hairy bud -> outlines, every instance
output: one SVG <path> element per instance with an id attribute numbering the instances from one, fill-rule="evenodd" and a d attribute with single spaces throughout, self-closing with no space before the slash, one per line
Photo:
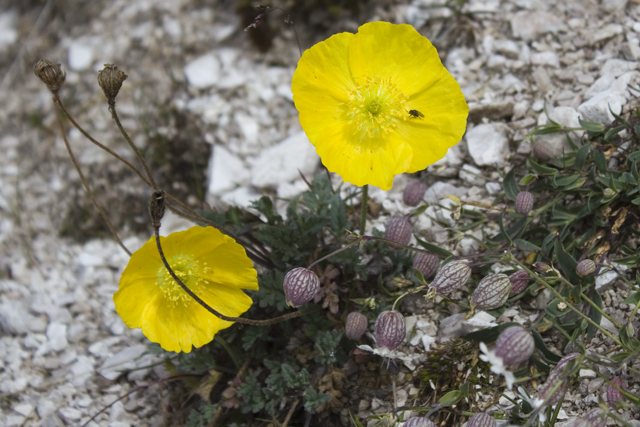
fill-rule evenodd
<path id="1" fill-rule="evenodd" d="M 427 187 L 423 182 L 419 181 L 412 181 L 408 183 L 403 192 L 403 199 L 404 203 L 408 206 L 417 206 L 423 199 L 426 192 Z"/>
<path id="2" fill-rule="evenodd" d="M 359 312 L 352 312 L 347 315 L 345 323 L 345 334 L 347 338 L 358 341 L 367 330 L 368 322 L 366 316 Z"/>
<path id="3" fill-rule="evenodd" d="M 64 83 L 67 74 L 61 69 L 61 64 L 54 64 L 45 59 L 41 59 L 34 65 L 34 73 L 39 79 L 45 83 L 47 87 L 51 92 L 56 93 Z"/>
<path id="4" fill-rule="evenodd" d="M 389 219 L 387 223 L 385 234 L 385 239 L 390 241 L 404 245 L 408 245 L 412 235 L 412 227 L 408 220 L 404 217 L 394 217 Z M 392 246 L 390 247 L 397 250 L 401 248 L 399 248 Z"/>
<path id="5" fill-rule="evenodd" d="M 118 94 L 123 82 L 127 79 L 127 75 L 112 64 L 105 64 L 103 69 L 98 74 L 97 78 L 99 85 L 102 89 L 110 105 L 111 104 L 115 103 L 115 99 Z"/>
<path id="6" fill-rule="evenodd" d="M 503 364 L 506 366 L 516 365 L 528 360 L 533 353 L 535 348 L 535 343 L 532 335 L 525 329 L 519 326 L 512 326 L 504 330 L 499 336 L 496 342 L 495 349 L 495 355 L 503 360 Z"/>
<path id="7" fill-rule="evenodd" d="M 515 203 L 515 211 L 520 214 L 526 215 L 532 210 L 534 202 L 533 200 L 533 196 L 530 192 L 526 191 L 522 191 L 516 196 Z"/>
<path id="8" fill-rule="evenodd" d="M 436 425 L 427 418 L 425 417 L 412 417 L 404 423 L 403 427 L 437 427 Z"/>
<path id="9" fill-rule="evenodd" d="M 576 273 L 580 276 L 582 277 L 590 275 L 594 273 L 596 269 L 596 265 L 594 261 L 590 259 L 585 259 L 581 261 L 577 265 L 576 269 Z"/>
<path id="10" fill-rule="evenodd" d="M 430 286 L 434 288 L 439 293 L 445 295 L 457 290 L 466 284 L 471 275 L 471 269 L 467 263 L 463 261 L 453 261 L 442 266 L 436 275 Z"/>
<path id="11" fill-rule="evenodd" d="M 530 277 L 528 273 L 524 270 L 518 270 L 509 276 L 509 280 L 511 281 L 512 287 L 510 295 L 514 295 L 521 292 L 529 285 L 530 281 Z"/>
<path id="12" fill-rule="evenodd" d="M 433 254 L 429 254 L 420 252 L 415 255 L 413 262 L 413 267 L 421 272 L 425 279 L 430 277 L 435 274 L 438 270 L 439 264 L 439 258 Z"/>
<path id="13" fill-rule="evenodd" d="M 507 300 L 512 288 L 511 282 L 505 274 L 498 273 L 500 274 L 490 274 L 482 279 L 473 293 L 471 301 L 481 310 L 489 310 L 497 308 L 503 305 Z"/>
<path id="14" fill-rule="evenodd" d="M 291 270 L 285 275 L 283 286 L 287 304 L 293 307 L 298 307 L 308 302 L 314 298 L 318 292 L 320 287 L 320 281 L 314 272 L 305 268 L 299 267 Z"/>
<path id="15" fill-rule="evenodd" d="M 403 315 L 397 311 L 383 311 L 377 318 L 375 323 L 374 332 L 378 348 L 385 347 L 390 350 L 395 350 L 398 346 L 404 342 L 406 335 L 406 330 L 405 321 Z"/>
<path id="16" fill-rule="evenodd" d="M 497 423 L 491 415 L 484 413 L 477 413 L 470 418 L 467 424 L 467 427 L 496 427 Z"/>
<path id="17" fill-rule="evenodd" d="M 551 267 L 547 264 L 543 262 L 537 262 L 533 264 L 534 271 L 535 270 L 540 273 L 546 273 L 550 271 L 551 271 Z"/>
<path id="18" fill-rule="evenodd" d="M 164 215 L 165 211 L 165 193 L 161 190 L 157 190 L 159 191 L 154 191 L 150 197 L 148 204 L 148 209 L 152 222 L 152 226 L 155 228 L 159 228 L 161 224 L 160 222 Z"/>
<path id="19" fill-rule="evenodd" d="M 607 402 L 613 406 L 617 406 L 617 402 L 620 402 L 626 400 L 625 396 L 617 389 L 611 385 L 608 385 L 606 392 Z M 615 377 L 610 381 L 614 384 L 620 389 L 627 390 L 627 387 L 624 381 L 621 377 Z"/>

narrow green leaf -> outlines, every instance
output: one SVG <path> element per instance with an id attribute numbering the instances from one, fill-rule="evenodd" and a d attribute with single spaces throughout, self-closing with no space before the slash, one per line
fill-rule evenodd
<path id="1" fill-rule="evenodd" d="M 519 185 L 524 186 L 525 186 L 533 182 L 537 179 L 538 179 L 538 176 L 534 174 L 528 174 L 522 178 L 519 183 Z"/>
<path id="2" fill-rule="evenodd" d="M 588 154 L 590 150 L 590 144 L 586 144 L 581 147 L 578 150 L 576 154 L 576 167 L 579 171 L 582 170 L 585 161 Z"/>
<path id="3" fill-rule="evenodd" d="M 440 406 L 443 407 L 455 405 L 457 403 L 464 397 L 463 393 L 459 390 L 452 390 L 443 396 L 439 401 Z"/>
<path id="4" fill-rule="evenodd" d="M 429 251 L 435 254 L 437 254 L 448 257 L 453 255 L 452 253 L 444 249 L 432 244 L 420 239 L 416 235 L 416 239 L 418 243 L 419 244 L 424 248 Z"/>
<path id="5" fill-rule="evenodd" d="M 589 317 L 595 324 L 600 325 L 601 320 L 603 316 L 597 310 L 592 307 L 590 307 Z M 594 290 L 593 294 L 590 299 L 601 309 L 603 308 L 603 302 L 601 297 L 599 293 Z M 596 326 L 590 323 L 587 329 L 587 339 L 593 338 L 598 330 Z"/>
<path id="6" fill-rule="evenodd" d="M 599 172 L 603 173 L 607 171 L 607 166 L 606 159 L 603 152 L 597 150 L 595 151 L 594 152 L 594 156 L 597 168 Z"/>
<path id="7" fill-rule="evenodd" d="M 597 132 L 602 132 L 605 130 L 605 126 L 601 123 L 589 121 L 584 121 L 586 120 L 579 119 L 579 123 L 582 128 L 590 132 L 599 133 Z"/>
<path id="8" fill-rule="evenodd" d="M 637 292 L 634 292 L 625 299 L 622 303 L 625 304 L 636 305 L 640 300 L 640 292 L 636 291 Z"/>
<path id="9" fill-rule="evenodd" d="M 519 249 L 522 249 L 536 252 L 541 250 L 542 249 L 538 246 L 532 243 L 522 239 L 515 239 L 514 242 Z"/>
<path id="10" fill-rule="evenodd" d="M 510 236 L 505 229 L 504 224 L 504 216 L 505 212 L 504 210 L 500 213 L 499 218 L 499 222 L 498 220 L 499 227 L 503 235 L 507 241 L 509 245 L 513 244 L 513 242 Z"/>
<path id="11" fill-rule="evenodd" d="M 532 333 L 536 347 L 544 355 L 546 359 L 554 363 L 560 362 L 561 357 L 547 348 L 542 337 L 535 329 Z"/>
<path id="12" fill-rule="evenodd" d="M 494 327 L 485 329 L 467 334 L 461 337 L 464 340 L 469 342 L 478 343 L 483 342 L 487 343 L 494 342 L 498 337 L 501 332 L 508 327 L 513 326 L 517 326 L 521 324 L 514 322 L 507 322 Z"/>
<path id="13" fill-rule="evenodd" d="M 581 279 L 576 272 L 577 263 L 571 255 L 566 252 L 559 238 L 555 243 L 555 253 L 560 267 L 562 271 L 572 283 L 580 283 Z"/>
<path id="14" fill-rule="evenodd" d="M 504 178 L 503 183 L 503 187 L 505 194 L 510 200 L 515 201 L 517 195 L 520 191 L 517 186 L 514 168 L 508 172 Z"/>

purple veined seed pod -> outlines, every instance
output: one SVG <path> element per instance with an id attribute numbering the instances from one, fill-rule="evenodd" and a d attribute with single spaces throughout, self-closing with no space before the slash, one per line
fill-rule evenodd
<path id="1" fill-rule="evenodd" d="M 524 270 L 518 270 L 510 275 L 509 278 L 512 284 L 512 288 L 510 294 L 510 295 L 514 295 L 519 293 L 526 289 L 530 282 L 531 276 Z"/>
<path id="2" fill-rule="evenodd" d="M 569 362 L 579 357 L 581 353 L 571 353 L 567 355 L 561 358 L 561 359 L 556 366 L 557 367 L 554 367 L 552 371 L 556 371 L 563 374 L 564 375 L 568 375 L 568 372 L 564 372 L 565 369 Z"/>
<path id="3" fill-rule="evenodd" d="M 393 242 L 401 244 L 406 245 L 410 242 L 412 234 L 412 227 L 410 223 L 406 217 L 393 217 L 388 220 L 385 233 L 385 239 Z M 397 250 L 402 249 L 389 244 L 392 249 Z"/>
<path id="4" fill-rule="evenodd" d="M 564 377 L 561 372 L 552 370 L 549 375 L 546 382 L 540 387 L 538 394 L 538 400 L 540 401 L 540 405 L 545 402 L 545 406 L 551 406 L 556 404 L 565 394 L 568 388 L 569 382 L 568 378 Z"/>
<path id="5" fill-rule="evenodd" d="M 606 414 L 603 416 L 603 411 L 599 408 L 594 408 L 586 413 L 582 416 L 582 420 L 585 424 L 586 427 L 605 427 L 607 418 Z"/>
<path id="6" fill-rule="evenodd" d="M 535 343 L 532 335 L 525 328 L 518 326 L 512 326 L 504 330 L 499 336 L 496 342 L 495 349 L 495 355 L 502 358 L 504 366 L 510 366 L 522 363 L 530 358 L 535 349 Z"/>
<path id="7" fill-rule="evenodd" d="M 316 274 L 312 271 L 302 267 L 291 269 L 285 276 L 283 286 L 287 304 L 293 307 L 298 307 L 312 300 L 318 292 L 320 288 L 320 281 Z"/>
<path id="8" fill-rule="evenodd" d="M 580 276 L 582 277 L 590 275 L 594 273 L 596 269 L 596 265 L 594 261 L 590 259 L 583 259 L 583 260 L 579 262 L 576 268 L 576 273 Z"/>
<path id="9" fill-rule="evenodd" d="M 438 427 L 434 423 L 427 418 L 425 417 L 413 417 L 409 419 L 404 423 L 403 427 Z"/>
<path id="10" fill-rule="evenodd" d="M 606 392 L 607 402 L 614 407 L 617 406 L 617 402 L 620 402 L 626 400 L 626 397 L 617 389 L 611 385 L 608 385 Z M 628 389 L 624 381 L 621 377 L 616 377 L 611 380 L 611 382 L 621 389 L 626 390 Z"/>
<path id="11" fill-rule="evenodd" d="M 527 191 L 523 191 L 518 193 L 515 200 L 515 211 L 519 214 L 526 215 L 532 210 L 534 202 L 533 199 L 533 195 Z"/>
<path id="12" fill-rule="evenodd" d="M 436 292 L 445 295 L 455 291 L 459 289 L 467 283 L 471 275 L 471 269 L 467 262 L 463 261 L 453 261 L 442 266 L 431 283 L 430 286 L 435 289 Z"/>
<path id="13" fill-rule="evenodd" d="M 366 331 L 368 324 L 368 320 L 366 316 L 359 312 L 350 312 L 347 316 L 345 323 L 345 334 L 349 339 L 358 341 Z"/>
<path id="14" fill-rule="evenodd" d="M 496 427 L 497 425 L 496 421 L 491 415 L 484 413 L 477 413 L 470 418 L 467 424 L 467 427 Z"/>
<path id="15" fill-rule="evenodd" d="M 418 205 L 423 199 L 427 189 L 427 186 L 423 182 L 415 180 L 408 183 L 403 192 L 403 200 L 406 205 L 413 207 Z"/>
<path id="16" fill-rule="evenodd" d="M 503 305 L 507 300 L 512 288 L 511 282 L 506 274 L 499 273 L 497 274 L 489 274 L 481 280 L 472 295 L 471 302 L 475 304 L 478 309 L 485 310 L 489 310 L 497 308 Z"/>
<path id="17" fill-rule="evenodd" d="M 429 253 L 418 252 L 415 256 L 413 260 L 413 267 L 421 272 L 425 280 L 435 274 L 438 270 L 440 261 L 436 255 Z"/>
<path id="18" fill-rule="evenodd" d="M 374 326 L 374 330 L 377 346 L 380 348 L 385 347 L 391 351 L 395 350 L 398 346 L 404 342 L 406 335 L 406 329 L 405 320 L 402 314 L 397 311 L 383 311 L 378 316 Z"/>

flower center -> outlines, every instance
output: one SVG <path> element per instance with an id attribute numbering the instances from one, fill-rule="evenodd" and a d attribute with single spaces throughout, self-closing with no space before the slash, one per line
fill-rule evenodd
<path id="1" fill-rule="evenodd" d="M 395 128 L 399 120 L 406 120 L 408 114 L 405 107 L 408 97 L 393 82 L 390 77 L 368 76 L 360 80 L 355 89 L 349 94 L 348 111 L 349 124 L 355 125 L 362 136 L 374 137 L 392 132 Z"/>
<path id="2" fill-rule="evenodd" d="M 167 260 L 175 274 L 190 290 L 196 294 L 201 286 L 206 280 L 201 277 L 203 273 L 207 273 L 212 270 L 204 263 L 193 260 L 190 256 L 178 255 Z M 161 289 L 166 300 L 171 302 L 171 305 L 175 306 L 181 304 L 186 307 L 193 301 L 194 301 L 173 278 L 163 265 L 158 269 L 157 284 Z"/>

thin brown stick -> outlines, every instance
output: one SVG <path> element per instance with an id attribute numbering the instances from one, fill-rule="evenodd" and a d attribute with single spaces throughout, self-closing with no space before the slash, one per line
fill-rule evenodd
<path id="1" fill-rule="evenodd" d="M 67 139 L 61 117 L 57 108 L 56 109 L 56 115 L 62 136 L 69 156 L 75 168 L 78 173 L 84 187 L 94 205 L 105 221 L 109 229 L 117 242 L 124 251 L 131 257 L 132 254 L 125 246 L 121 240 L 106 213 L 98 202 L 95 196 L 91 190 L 87 181 L 83 174 Z"/>
<path id="2" fill-rule="evenodd" d="M 300 400 L 298 397 L 293 403 L 288 412 L 283 422 L 282 427 L 287 427 L 288 423 L 290 420 Z"/>

